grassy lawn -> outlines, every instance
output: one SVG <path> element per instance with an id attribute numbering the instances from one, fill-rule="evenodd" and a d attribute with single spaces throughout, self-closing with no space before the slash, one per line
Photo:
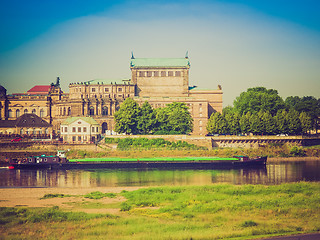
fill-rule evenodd
<path id="1" fill-rule="evenodd" d="M 216 184 L 208 186 L 166 187 L 145 188 L 134 191 L 124 191 L 118 194 L 95 192 L 78 197 L 89 200 L 73 204 L 78 211 L 66 211 L 57 207 L 47 208 L 25 208 L 21 207 L 0 209 L 0 239 L 153 239 L 249 239 L 277 235 L 287 235 L 297 233 L 306 233 L 320 231 L 320 183 L 297 183 L 267 186 L 261 185 L 244 185 L 238 186 L 226 184 Z M 85 213 L 79 211 L 93 207 L 95 210 L 118 209 L 116 213 L 111 214 Z M 100 199 L 122 197 L 122 201 L 105 204 L 100 203 Z M 59 198 L 68 197 L 61 194 L 53 194 L 42 198 Z"/>

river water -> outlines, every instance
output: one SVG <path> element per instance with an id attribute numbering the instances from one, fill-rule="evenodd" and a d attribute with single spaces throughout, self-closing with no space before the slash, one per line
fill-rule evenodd
<path id="1" fill-rule="evenodd" d="M 36 170 L 11 170 L 4 168 L 0 168 L 0 187 L 115 187 L 138 186 L 163 186 L 208 185 L 214 183 L 247 184 L 263 184 L 267 185 L 303 181 L 320 181 L 320 161 L 299 161 L 293 162 L 268 163 L 266 167 L 254 169 L 216 170 L 192 170 L 188 169 L 184 170 L 178 169 L 173 170 L 153 169 L 146 169 L 142 170 L 134 169 L 106 169 L 84 170 L 50 170 L 46 169 Z"/>

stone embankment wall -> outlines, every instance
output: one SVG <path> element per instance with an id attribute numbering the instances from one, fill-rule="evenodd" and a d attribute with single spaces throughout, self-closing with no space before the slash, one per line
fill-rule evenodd
<path id="1" fill-rule="evenodd" d="M 166 140 L 173 141 L 183 141 L 200 146 L 204 146 L 210 149 L 217 147 L 244 148 L 256 148 L 265 146 L 269 144 L 287 144 L 301 146 L 320 145 L 320 137 L 316 136 L 315 137 L 295 136 L 227 136 L 205 136 L 183 135 L 146 135 L 142 136 L 132 135 L 129 136 L 125 135 L 121 135 L 119 136 L 109 136 L 107 137 L 120 138 L 128 138 L 126 137 L 135 138 L 144 137 L 149 139 L 154 138 L 162 138 Z"/>

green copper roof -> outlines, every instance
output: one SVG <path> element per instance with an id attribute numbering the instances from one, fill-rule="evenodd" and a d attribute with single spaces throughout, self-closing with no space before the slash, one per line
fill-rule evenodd
<path id="1" fill-rule="evenodd" d="M 125 83 L 126 81 L 126 83 L 130 83 L 130 79 L 93 79 L 95 80 L 90 80 L 79 84 L 94 85 L 99 85 L 97 84 L 104 85 L 117 84 L 121 85 Z"/>
<path id="2" fill-rule="evenodd" d="M 70 117 L 66 119 L 60 124 L 63 125 L 68 125 L 76 121 L 81 119 L 82 120 L 92 125 L 99 125 L 96 120 L 95 120 L 91 117 Z"/>
<path id="3" fill-rule="evenodd" d="M 131 67 L 188 67 L 190 66 L 190 62 L 188 58 L 134 58 L 132 59 L 131 60 Z"/>

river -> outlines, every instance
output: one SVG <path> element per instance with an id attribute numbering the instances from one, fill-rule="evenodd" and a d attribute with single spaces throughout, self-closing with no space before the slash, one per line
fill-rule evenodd
<path id="1" fill-rule="evenodd" d="M 215 183 L 246 184 L 263 184 L 267 185 L 303 181 L 320 181 L 320 161 L 297 161 L 291 162 L 268 163 L 266 167 L 254 169 L 216 170 L 193 170 L 187 169 L 183 170 L 179 169 L 172 170 L 154 169 L 145 169 L 141 170 L 135 169 L 106 169 L 84 170 L 50 170 L 46 169 L 30 170 L 11 170 L 4 168 L 0 168 L 0 187 L 109 187 L 142 186 L 161 186 L 165 185 L 172 186 L 199 185 L 207 185 Z"/>

